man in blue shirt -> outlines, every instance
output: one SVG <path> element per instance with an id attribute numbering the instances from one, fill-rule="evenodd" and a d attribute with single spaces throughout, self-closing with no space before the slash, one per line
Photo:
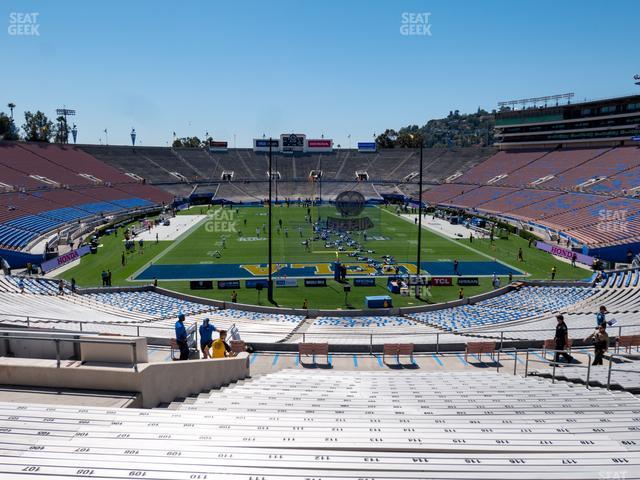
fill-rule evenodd
<path id="1" fill-rule="evenodd" d="M 179 360 L 188 360 L 189 354 L 187 339 L 187 331 L 184 325 L 185 315 L 181 313 L 178 316 L 178 321 L 175 323 L 176 341 L 180 350 L 180 356 Z"/>
<path id="2" fill-rule="evenodd" d="M 202 324 L 199 328 L 200 341 L 200 345 L 203 356 L 203 358 L 210 358 L 209 351 L 213 343 L 212 336 L 213 332 L 217 330 L 214 325 L 210 324 L 209 318 L 205 318 Z"/>
<path id="3" fill-rule="evenodd" d="M 605 306 L 601 306 L 598 313 L 596 315 L 596 328 L 597 328 L 604 324 L 606 329 L 607 324 L 606 323 L 606 314 L 609 313 L 606 308 Z"/>

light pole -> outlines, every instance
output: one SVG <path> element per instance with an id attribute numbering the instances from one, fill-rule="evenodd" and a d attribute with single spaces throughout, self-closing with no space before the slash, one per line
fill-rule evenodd
<path id="1" fill-rule="evenodd" d="M 421 272 L 421 254 L 422 232 L 422 202 L 423 180 L 423 139 L 421 135 L 419 136 L 420 144 L 420 155 L 419 178 L 418 208 L 418 236 L 416 260 L 416 270 L 418 283 Z M 420 299 L 420 291 L 417 284 L 416 286 L 415 297 Z M 416 137 L 412 134 L 409 135 L 413 139 Z"/>
<path id="2" fill-rule="evenodd" d="M 16 106 L 13 102 L 11 102 L 7 104 L 7 106 L 10 110 L 10 114 L 12 121 L 13 119 L 13 111 Z"/>
<path id="3" fill-rule="evenodd" d="M 275 303 L 273 297 L 272 265 L 272 139 L 270 136 L 269 143 L 269 183 L 268 216 L 268 288 L 268 301 L 271 303 Z"/>

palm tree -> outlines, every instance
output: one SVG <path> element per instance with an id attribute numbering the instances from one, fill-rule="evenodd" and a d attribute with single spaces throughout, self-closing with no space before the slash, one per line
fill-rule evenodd
<path id="1" fill-rule="evenodd" d="M 10 110 L 10 114 L 12 121 L 13 119 L 13 111 L 16 106 L 13 102 L 11 102 L 7 104 L 7 106 Z"/>

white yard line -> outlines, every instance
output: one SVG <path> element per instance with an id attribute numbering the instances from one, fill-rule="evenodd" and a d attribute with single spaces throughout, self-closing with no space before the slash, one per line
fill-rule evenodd
<path id="1" fill-rule="evenodd" d="M 522 269 L 518 268 L 485 253 L 477 250 L 470 246 L 465 244 L 445 235 L 438 231 L 428 227 L 427 225 L 423 224 L 422 228 L 431 232 L 432 232 L 440 237 L 480 255 L 491 260 L 518 271 L 522 271 Z M 410 223 L 414 223 L 414 218 L 416 218 L 416 215 L 400 215 L 399 217 Z M 385 212 L 395 217 L 399 216 L 384 209 L 381 209 Z M 524 271 L 524 275 L 517 275 L 520 276 L 529 276 L 530 274 Z"/>
<path id="2" fill-rule="evenodd" d="M 158 254 L 127 278 L 127 281 L 132 282 L 136 282 L 147 281 L 145 280 L 132 280 L 136 277 L 152 264 L 158 261 L 164 256 L 171 251 L 183 241 L 195 230 L 203 223 L 207 220 L 207 216 L 203 216 L 200 220 L 192 225 L 189 229 L 185 231 L 175 239 L 171 245 Z"/>

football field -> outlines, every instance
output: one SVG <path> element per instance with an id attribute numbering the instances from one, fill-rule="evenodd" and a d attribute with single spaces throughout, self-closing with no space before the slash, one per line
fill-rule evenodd
<path id="1" fill-rule="evenodd" d="M 368 206 L 357 216 L 370 226 L 365 232 L 352 232 L 348 234 L 328 233 L 323 229 L 314 231 L 313 221 L 323 226 L 328 219 L 340 217 L 332 205 L 316 207 L 278 205 L 273 207 L 273 279 L 287 280 L 274 290 L 274 298 L 279 305 L 297 307 L 307 298 L 311 308 L 363 308 L 365 296 L 387 294 L 387 275 L 416 273 L 417 225 L 398 215 L 393 207 Z M 229 301 L 231 290 L 219 289 L 217 280 L 239 280 L 239 302 L 266 304 L 266 295 L 245 287 L 245 281 L 266 278 L 268 274 L 268 207 L 200 207 L 196 206 L 178 215 L 197 215 L 198 219 L 188 223 L 191 227 L 175 228 L 174 240 L 145 241 L 144 251 L 126 255 L 126 265 L 120 265 L 122 237 L 103 236 L 99 253 L 83 258 L 80 265 L 61 275 L 67 279 L 74 277 L 81 286 L 97 285 L 101 269 L 108 268 L 113 271 L 114 285 L 145 284 L 157 279 L 160 286 L 181 292 Z M 571 267 L 542 252 L 527 248 L 527 242 L 513 235 L 508 239 L 496 240 L 493 246 L 488 240 L 453 239 L 423 228 L 421 256 L 421 273 L 436 276 L 455 276 L 454 260 L 458 261 L 458 275 L 479 278 L 479 285 L 464 287 L 465 297 L 490 289 L 493 273 L 504 278 L 510 273 L 515 277 L 547 278 L 553 264 L 558 268 L 557 278 L 586 278 L 589 271 Z M 454 278 L 453 286 L 433 287 L 428 298 L 421 300 L 393 295 L 394 306 L 402 306 L 456 299 L 459 292 Z M 340 283 L 333 281 L 333 269 L 336 260 L 347 266 L 347 279 L 367 277 L 375 279 L 375 286 L 353 287 L 346 299 Z M 207 290 L 190 290 L 190 280 L 212 280 L 214 288 Z M 326 287 L 305 286 L 305 279 L 327 278 Z M 525 262 L 516 262 L 517 248 L 525 249 Z"/>

